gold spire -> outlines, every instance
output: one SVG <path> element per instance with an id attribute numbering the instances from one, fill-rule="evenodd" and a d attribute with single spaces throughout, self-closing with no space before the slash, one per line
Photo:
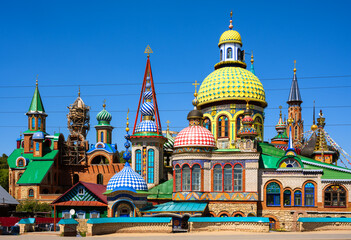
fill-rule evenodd
<path id="1" fill-rule="evenodd" d="M 80 96 L 81 91 L 80 93 L 80 87 L 79 85 L 78 96 L 79 98 Z"/>
<path id="2" fill-rule="evenodd" d="M 148 44 L 144 52 L 145 53 L 147 53 L 147 56 L 149 59 L 150 53 L 154 53 L 153 52 L 150 46 Z"/>
<path id="3" fill-rule="evenodd" d="M 168 120 L 166 121 L 167 125 L 167 133 L 169 130 L 169 125 L 170 121 Z"/>
<path id="4" fill-rule="evenodd" d="M 233 13 L 231 10 L 230 17 L 230 22 L 229 29 L 233 29 L 232 21 L 232 17 Z"/>
<path id="5" fill-rule="evenodd" d="M 314 100 L 313 107 L 313 123 L 311 127 L 311 130 L 314 131 L 318 129 L 318 127 L 315 123 L 315 102 Z"/>
<path id="6" fill-rule="evenodd" d="M 248 106 L 250 106 L 249 103 L 249 98 L 245 98 L 246 104 L 246 108 L 248 111 L 250 107 Z"/>
<path id="7" fill-rule="evenodd" d="M 253 50 L 251 53 L 251 64 L 255 63 L 254 62 L 253 52 Z"/>
<path id="8" fill-rule="evenodd" d="M 197 86 L 200 84 L 196 81 L 198 80 L 195 80 L 195 83 L 191 84 L 195 86 L 194 98 L 195 97 L 197 97 Z"/>
<path id="9" fill-rule="evenodd" d="M 104 99 L 104 101 L 103 105 L 102 105 L 105 110 L 106 104 L 106 99 Z"/>
<path id="10" fill-rule="evenodd" d="M 127 116 L 126 120 L 127 118 L 126 127 L 126 132 L 130 131 L 129 130 L 129 120 L 128 122 L 129 118 L 129 107 L 127 112 Z"/>
<path id="11" fill-rule="evenodd" d="M 36 80 L 36 86 L 38 86 L 38 75 L 37 73 Z"/>
<path id="12" fill-rule="evenodd" d="M 296 60 L 294 60 L 294 75 L 296 72 Z"/>
<path id="13" fill-rule="evenodd" d="M 280 118 L 282 118 L 282 109 L 281 111 L 282 107 L 283 106 L 279 106 L 280 112 Z"/>

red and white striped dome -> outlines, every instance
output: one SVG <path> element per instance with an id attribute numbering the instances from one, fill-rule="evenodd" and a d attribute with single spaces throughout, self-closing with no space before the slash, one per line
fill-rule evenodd
<path id="1" fill-rule="evenodd" d="M 194 126 L 190 126 L 184 129 L 177 134 L 174 144 L 174 148 L 181 147 L 216 147 L 214 137 L 210 131 L 204 127 L 196 125 Z"/>

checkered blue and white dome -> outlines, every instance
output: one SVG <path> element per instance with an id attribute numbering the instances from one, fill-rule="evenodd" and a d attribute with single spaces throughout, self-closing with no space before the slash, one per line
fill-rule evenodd
<path id="1" fill-rule="evenodd" d="M 145 120 L 141 122 L 137 125 L 135 132 L 137 133 L 138 132 L 157 132 L 157 130 L 156 123 L 153 121 L 149 120 Z"/>
<path id="2" fill-rule="evenodd" d="M 106 190 L 118 191 L 119 190 L 133 190 L 131 191 L 142 190 L 147 191 L 148 189 L 147 185 L 145 181 L 142 177 L 142 176 L 137 173 L 131 168 L 129 163 L 127 162 L 126 161 L 124 168 L 119 172 L 114 175 L 108 182 Z"/>

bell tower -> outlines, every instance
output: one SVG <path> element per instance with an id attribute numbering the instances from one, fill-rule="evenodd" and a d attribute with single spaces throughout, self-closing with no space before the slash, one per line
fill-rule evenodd
<path id="1" fill-rule="evenodd" d="M 294 73 L 293 78 L 287 103 L 289 105 L 288 110 L 288 119 L 292 119 L 293 121 L 291 125 L 291 131 L 292 139 L 294 146 L 298 143 L 300 143 L 302 139 L 304 130 L 303 127 L 302 113 L 301 112 L 302 110 L 301 105 L 303 101 L 302 101 L 298 85 L 296 73 L 296 59 L 294 62 Z M 287 131 L 290 137 L 290 132 L 288 128 Z"/>

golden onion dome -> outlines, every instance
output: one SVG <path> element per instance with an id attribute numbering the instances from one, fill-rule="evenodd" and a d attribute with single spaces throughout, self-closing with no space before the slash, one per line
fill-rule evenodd
<path id="1" fill-rule="evenodd" d="M 258 78 L 254 74 L 247 70 L 239 67 L 223 67 L 216 70 L 207 76 L 202 83 L 199 90 L 198 95 L 199 106 L 210 103 L 215 102 L 226 100 L 245 100 L 257 102 L 263 107 L 267 106 L 265 99 L 265 92 L 262 84 Z"/>
<path id="2" fill-rule="evenodd" d="M 318 126 L 314 124 L 311 126 L 311 130 L 314 131 L 318 129 Z"/>
<path id="3" fill-rule="evenodd" d="M 224 43 L 240 43 L 238 44 L 242 45 L 242 42 L 240 34 L 237 31 L 233 30 L 226 30 L 221 36 L 219 40 L 218 46 L 219 46 Z"/>

